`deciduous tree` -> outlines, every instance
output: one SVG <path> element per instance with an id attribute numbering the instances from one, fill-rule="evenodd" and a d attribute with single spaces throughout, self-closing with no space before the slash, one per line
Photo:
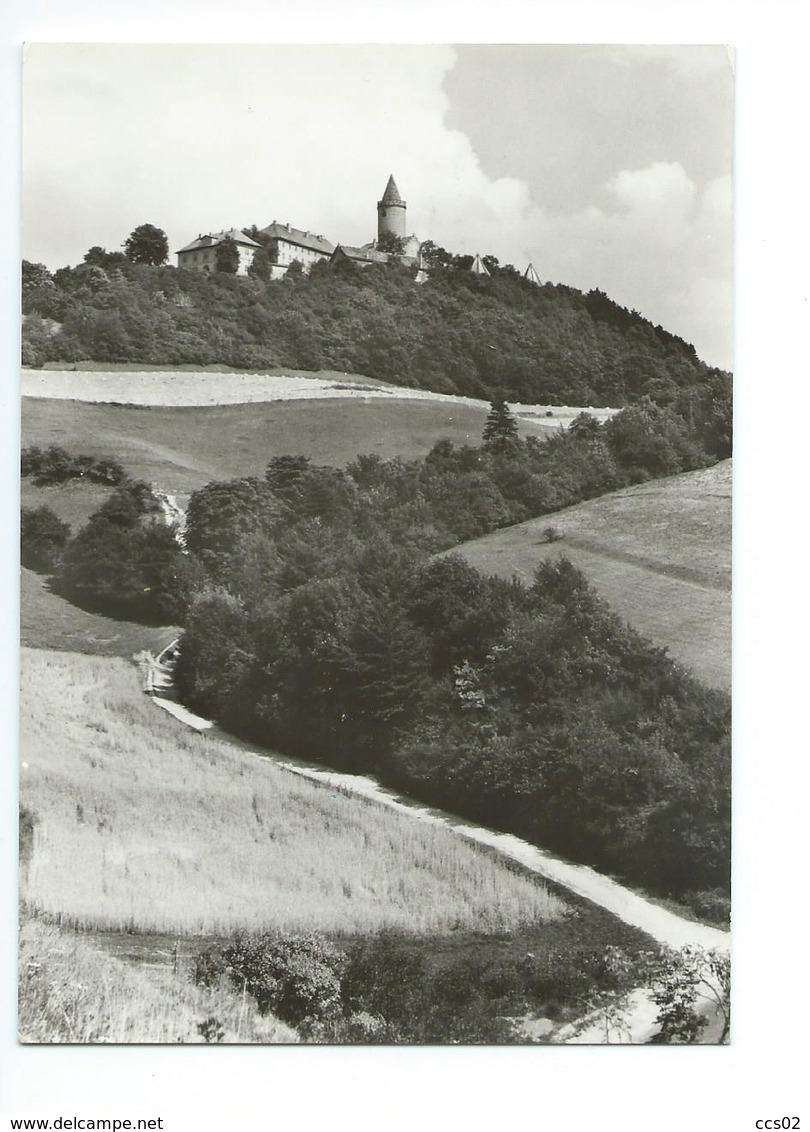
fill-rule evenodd
<path id="1" fill-rule="evenodd" d="M 159 266 L 167 262 L 169 250 L 168 240 L 165 231 L 151 224 L 142 224 L 134 229 L 125 242 L 124 249 L 126 257 L 133 263 Z"/>
<path id="2" fill-rule="evenodd" d="M 229 235 L 224 237 L 216 247 L 216 271 L 228 274 L 237 274 L 240 260 L 238 246 L 233 238 Z"/>

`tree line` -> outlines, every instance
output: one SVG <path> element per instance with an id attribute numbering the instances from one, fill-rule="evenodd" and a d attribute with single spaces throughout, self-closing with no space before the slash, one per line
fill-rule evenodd
<path id="1" fill-rule="evenodd" d="M 86 360 L 136 365 L 221 365 L 256 370 L 280 367 L 360 373 L 396 384 L 489 399 L 500 394 L 516 402 L 620 407 L 649 396 L 664 406 L 722 376 L 700 361 L 691 345 L 596 291 L 585 294 L 568 286 L 527 283 L 514 268 L 488 255 L 489 277 L 472 276 L 466 258 L 429 245 L 425 257 L 428 281 L 415 286 L 412 271 L 398 265 L 316 264 L 307 275 L 296 264 L 282 280 L 271 280 L 272 247 L 260 248 L 248 278 L 234 276 L 235 248 L 224 244 L 218 270 L 209 275 L 162 266 L 154 235 L 140 238 L 123 253 L 91 248 L 82 264 L 49 272 L 44 265 L 23 262 L 23 363 L 32 366 L 61 362 L 74 366 Z"/>

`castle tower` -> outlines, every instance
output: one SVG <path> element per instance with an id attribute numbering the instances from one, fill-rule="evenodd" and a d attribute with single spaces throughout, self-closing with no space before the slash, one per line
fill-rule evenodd
<path id="1" fill-rule="evenodd" d="M 377 204 L 378 220 L 378 240 L 388 233 L 403 239 L 406 235 L 406 202 L 402 199 L 393 177 L 391 174 L 382 198 Z"/>

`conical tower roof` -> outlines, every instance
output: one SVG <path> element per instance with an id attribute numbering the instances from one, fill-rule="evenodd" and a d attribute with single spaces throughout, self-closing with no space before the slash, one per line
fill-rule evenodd
<path id="1" fill-rule="evenodd" d="M 387 207 L 396 206 L 404 206 L 406 202 L 402 199 L 392 173 L 389 177 L 385 191 L 379 203 L 383 206 Z"/>
<path id="2" fill-rule="evenodd" d="M 479 254 L 476 254 L 475 258 L 469 270 L 475 275 L 484 276 L 488 276 L 491 274 L 483 263 Z"/>
<path id="3" fill-rule="evenodd" d="M 541 281 L 536 271 L 530 262 L 523 276 L 526 281 L 537 285 L 541 285 Z"/>

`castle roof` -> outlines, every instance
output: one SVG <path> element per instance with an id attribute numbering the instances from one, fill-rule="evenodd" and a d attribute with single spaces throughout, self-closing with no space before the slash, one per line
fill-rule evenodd
<path id="1" fill-rule="evenodd" d="M 376 249 L 369 245 L 359 247 L 339 244 L 334 251 L 333 259 L 345 258 L 363 264 L 387 264 L 390 258 L 390 254 Z"/>
<path id="2" fill-rule="evenodd" d="M 193 241 L 179 250 L 176 254 L 180 254 L 200 249 L 214 247 L 222 243 L 229 236 L 235 243 L 249 247 L 258 248 L 262 246 L 246 235 L 243 231 L 232 228 L 215 233 L 200 235 Z"/>
<path id="3" fill-rule="evenodd" d="M 541 285 L 541 281 L 536 271 L 530 262 L 524 274 L 523 278 L 527 281 L 537 285 Z"/>
<path id="4" fill-rule="evenodd" d="M 335 247 L 332 243 L 321 235 L 298 229 L 288 224 L 282 224 L 274 220 L 271 224 L 261 230 L 263 234 L 271 238 L 281 240 L 291 244 L 309 249 L 327 255 L 331 255 Z"/>
<path id="5" fill-rule="evenodd" d="M 389 176 L 386 188 L 382 197 L 378 204 L 384 207 L 400 206 L 405 207 L 406 202 L 402 198 L 394 179 L 393 174 Z"/>
<path id="6" fill-rule="evenodd" d="M 375 248 L 373 243 L 361 246 L 338 245 L 332 257 L 332 263 L 346 258 L 361 267 L 365 267 L 374 264 L 385 264 L 393 262 L 405 267 L 418 267 L 418 256 L 404 255 L 381 251 Z"/>
<path id="7" fill-rule="evenodd" d="M 479 254 L 476 254 L 475 258 L 469 270 L 472 273 L 479 276 L 488 276 L 491 274 L 483 263 Z"/>

